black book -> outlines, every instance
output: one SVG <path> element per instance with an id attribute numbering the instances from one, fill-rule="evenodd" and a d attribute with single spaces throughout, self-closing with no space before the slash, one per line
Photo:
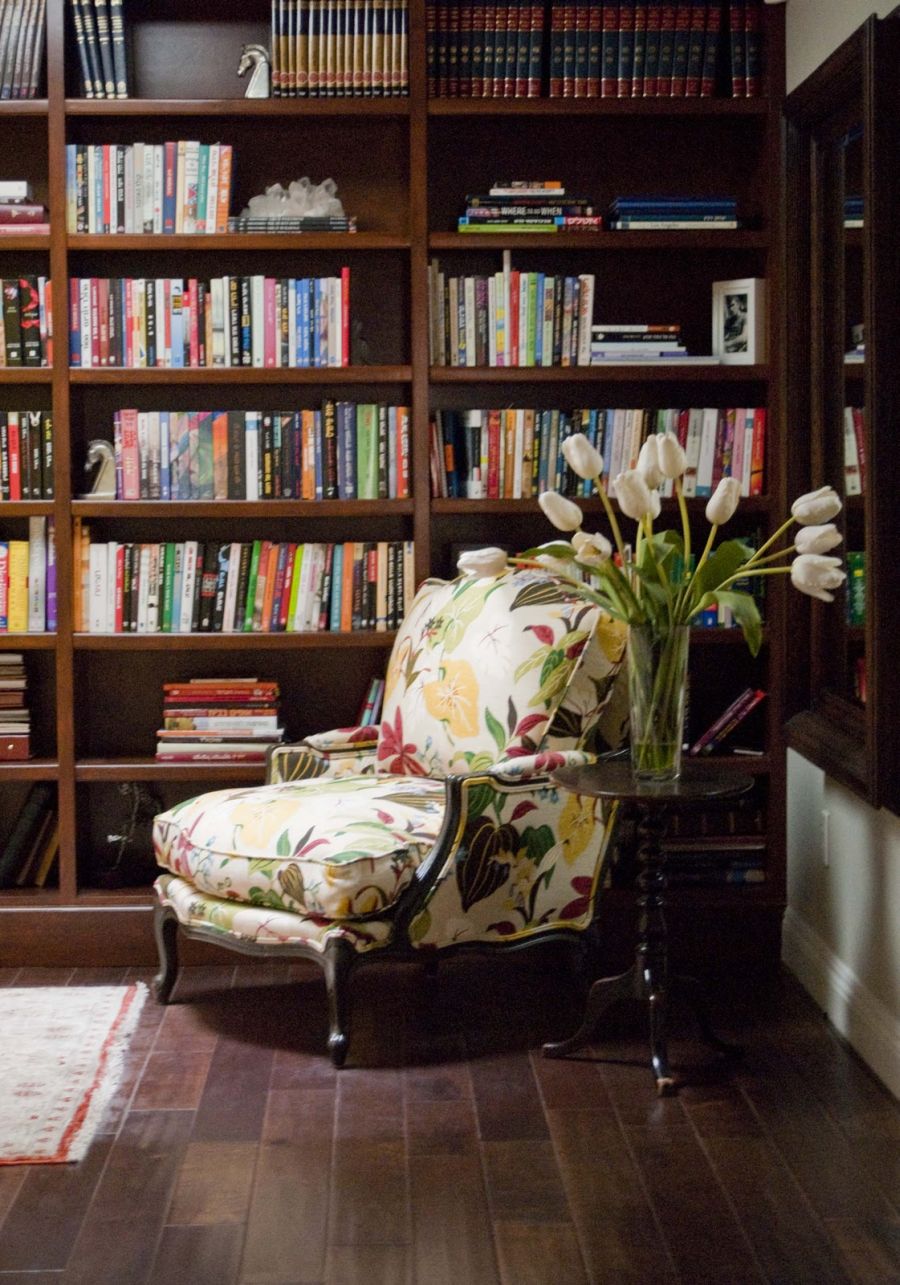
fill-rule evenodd
<path id="1" fill-rule="evenodd" d="M 246 498 L 245 415 L 243 411 L 229 411 L 227 416 L 228 430 L 228 486 L 227 499 L 232 500 L 242 500 Z"/>
<path id="2" fill-rule="evenodd" d="M 227 584 L 227 576 L 230 558 L 231 544 L 224 544 L 219 547 L 218 554 L 218 569 L 216 579 L 214 604 L 212 617 L 211 632 L 220 633 L 223 629 L 225 596 Z"/>
<path id="3" fill-rule="evenodd" d="M 47 499 L 42 466 L 43 460 L 42 414 L 40 410 L 24 412 L 22 418 L 28 421 L 28 433 L 30 446 L 31 460 L 30 470 L 31 492 L 33 499 Z"/>
<path id="4" fill-rule="evenodd" d="M 3 279 L 3 311 L 4 333 L 7 366 L 17 366 L 23 366 L 22 341 L 19 306 L 19 288 L 18 281 L 13 279 Z"/>
<path id="5" fill-rule="evenodd" d="M 113 64 L 110 17 L 107 0 L 93 0 L 95 15 L 101 69 L 103 80 L 104 94 L 107 99 L 113 99 L 116 95 L 115 76 Z"/>
<path id="6" fill-rule="evenodd" d="M 9 500 L 10 496 L 9 473 L 9 438 L 8 417 L 6 412 L 0 412 L 0 501 Z"/>
<path id="7" fill-rule="evenodd" d="M 15 884 L 16 877 L 25 861 L 37 831 L 46 812 L 53 804 L 55 789 L 51 783 L 38 782 L 33 785 L 18 815 L 0 856 L 0 888 L 9 888 Z"/>
<path id="8" fill-rule="evenodd" d="M 201 368 L 211 364 L 207 362 L 206 341 L 206 314 L 208 303 L 208 295 L 206 283 L 198 280 L 197 287 L 198 337 L 198 363 Z"/>
<path id="9" fill-rule="evenodd" d="M 32 493 L 32 484 L 31 480 L 32 468 L 30 425 L 27 412 L 19 412 L 19 448 L 20 492 L 22 500 L 28 500 L 38 497 Z"/>
<path id="10" fill-rule="evenodd" d="M 109 0 L 112 51 L 115 82 L 115 97 L 120 98 L 128 98 L 128 84 L 123 9 L 123 0 Z"/>
<path id="11" fill-rule="evenodd" d="M 94 88 L 94 97 L 102 99 L 106 97 L 100 55 L 98 36 L 95 15 L 91 0 L 78 0 L 81 8 L 86 45 Z"/>
<path id="12" fill-rule="evenodd" d="M 281 495 L 285 498 L 292 498 L 296 497 L 294 466 L 294 416 L 292 412 L 281 412 L 277 414 L 280 421 L 280 448 L 281 458 L 280 473 Z"/>
<path id="13" fill-rule="evenodd" d="M 323 498 L 327 500 L 338 498 L 338 471 L 337 448 L 336 409 L 334 400 L 329 398 L 323 402 Z"/>
<path id="14" fill-rule="evenodd" d="M 15 44 L 15 34 L 16 28 L 14 20 L 16 16 L 15 6 L 7 3 L 0 19 L 0 98 L 5 99 L 11 97 L 12 78 Z M 12 58 L 9 52 L 12 46 Z"/>
<path id="15" fill-rule="evenodd" d="M 132 571 L 130 552 L 131 545 L 126 544 L 123 551 L 123 615 L 122 624 L 123 632 L 131 632 Z"/>
<path id="16" fill-rule="evenodd" d="M 214 542 L 205 546 L 202 574 L 197 577 L 200 581 L 199 602 L 199 620 L 198 627 L 200 632 L 212 632 L 213 622 L 216 605 L 218 583 L 221 571 L 220 554 L 222 548 L 227 547 Z"/>
<path id="17" fill-rule="evenodd" d="M 53 499 L 55 495 L 55 481 L 52 413 L 48 411 L 41 412 L 43 457 L 42 474 L 44 495 L 44 499 Z"/>
<path id="18" fill-rule="evenodd" d="M 252 366 L 252 326 L 251 283 L 249 277 L 244 276 L 239 279 L 240 307 L 240 365 L 245 366 Z"/>
<path id="19" fill-rule="evenodd" d="M 389 466 L 388 455 L 388 413 L 386 404 L 378 404 L 378 437 L 377 441 L 378 477 L 378 499 L 388 499 Z"/>
<path id="20" fill-rule="evenodd" d="M 195 633 L 200 631 L 200 608 L 201 596 L 206 560 L 214 549 L 215 545 L 199 542 L 197 551 L 196 569 L 193 590 L 190 632 Z"/>
<path id="21" fill-rule="evenodd" d="M 79 0 L 70 0 L 70 9 L 72 14 L 76 45 L 81 73 L 81 86 L 83 97 L 90 99 L 94 98 L 94 84 L 91 66 L 89 61 L 83 19 Z"/>
<path id="22" fill-rule="evenodd" d="M 235 366 L 242 365 L 241 350 L 241 321 L 240 278 L 233 276 L 227 277 L 228 285 L 228 328 L 230 347 L 230 365 Z"/>
<path id="23" fill-rule="evenodd" d="M 111 159 L 114 165 L 115 201 L 115 223 L 116 231 L 120 234 L 125 233 L 125 205 L 126 201 L 125 184 L 125 155 L 126 149 L 124 145 L 119 144 L 113 145 Z"/>
<path id="24" fill-rule="evenodd" d="M 40 81 L 44 44 L 44 35 L 46 19 L 46 0 L 38 0 L 35 22 L 35 32 L 30 64 L 27 70 L 27 80 L 24 95 L 33 99 L 37 94 Z"/>

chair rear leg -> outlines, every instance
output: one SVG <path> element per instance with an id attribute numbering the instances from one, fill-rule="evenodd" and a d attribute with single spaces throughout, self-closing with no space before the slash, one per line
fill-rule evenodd
<path id="1" fill-rule="evenodd" d="M 349 1008 L 348 979 L 355 957 L 355 952 L 346 941 L 338 939 L 328 945 L 324 953 L 323 961 L 328 1001 L 329 1025 L 328 1048 L 333 1065 L 338 1068 L 342 1067 L 346 1058 L 349 1042 Z"/>
<path id="2" fill-rule="evenodd" d="M 178 919 L 174 912 L 168 907 L 157 905 L 154 911 L 154 930 L 160 965 L 160 970 L 153 980 L 153 989 L 157 1001 L 162 1004 L 168 1004 L 177 976 L 178 970 L 178 954 L 177 947 Z"/>

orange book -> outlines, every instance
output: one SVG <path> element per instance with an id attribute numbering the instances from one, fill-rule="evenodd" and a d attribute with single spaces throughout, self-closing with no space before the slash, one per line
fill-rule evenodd
<path id="1" fill-rule="evenodd" d="M 228 424 L 227 413 L 221 412 L 214 415 L 212 422 L 213 480 L 213 498 L 217 500 L 228 498 Z"/>
<path id="2" fill-rule="evenodd" d="M 310 409 L 304 409 L 301 414 L 302 436 L 301 489 L 301 498 L 305 500 L 315 500 L 315 412 Z"/>
<path id="3" fill-rule="evenodd" d="M 265 576 L 265 585 L 262 602 L 261 625 L 262 631 L 267 632 L 271 629 L 271 621 L 276 581 L 279 546 L 273 543 L 269 548 Z"/>
<path id="4" fill-rule="evenodd" d="M 72 551 L 74 574 L 73 610 L 73 627 L 76 632 L 82 631 L 83 600 L 81 574 L 81 567 L 82 519 L 76 516 L 73 520 L 73 553 Z"/>
<path id="5" fill-rule="evenodd" d="M 233 150 L 232 145 L 221 145 L 219 169 L 218 195 L 216 211 L 216 233 L 223 233 L 227 232 L 231 190 L 232 160 Z"/>
<path id="6" fill-rule="evenodd" d="M 355 547 L 353 542 L 345 542 L 343 549 L 343 562 L 342 571 L 340 627 L 342 632 L 352 632 L 353 579 L 355 559 Z"/>

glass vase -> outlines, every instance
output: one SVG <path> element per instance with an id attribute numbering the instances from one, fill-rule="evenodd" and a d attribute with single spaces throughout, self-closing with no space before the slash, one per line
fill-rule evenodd
<path id="1" fill-rule="evenodd" d="M 690 626 L 680 625 L 661 631 L 650 625 L 631 625 L 629 629 L 627 664 L 629 690 L 631 763 L 634 774 L 639 779 L 665 781 L 676 779 L 680 772 L 682 751 Z"/>

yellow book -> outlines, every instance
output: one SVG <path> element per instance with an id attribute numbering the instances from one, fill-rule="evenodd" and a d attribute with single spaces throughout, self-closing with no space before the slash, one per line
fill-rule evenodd
<path id="1" fill-rule="evenodd" d="M 28 570 L 29 544 L 27 540 L 9 540 L 8 577 L 9 581 L 8 598 L 8 629 L 10 633 L 26 633 L 28 624 Z"/>
<path id="2" fill-rule="evenodd" d="M 59 828 L 58 819 L 56 819 L 50 838 L 35 868 L 34 880 L 35 886 L 41 887 L 45 884 L 51 869 L 58 855 L 59 845 Z"/>

